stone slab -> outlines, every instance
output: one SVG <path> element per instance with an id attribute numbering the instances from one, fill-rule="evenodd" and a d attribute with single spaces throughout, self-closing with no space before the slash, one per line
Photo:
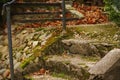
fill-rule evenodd
<path id="1" fill-rule="evenodd" d="M 100 60 L 96 65 L 92 67 L 89 71 L 91 74 L 104 74 L 110 70 L 111 69 L 113 68 L 111 67 L 116 67 L 114 66 L 118 64 L 116 64 L 120 59 L 120 49 L 115 49 L 111 50 L 108 54 L 107 52 L 107 55 Z M 119 64 L 117 65 L 120 65 L 120 61 Z"/>

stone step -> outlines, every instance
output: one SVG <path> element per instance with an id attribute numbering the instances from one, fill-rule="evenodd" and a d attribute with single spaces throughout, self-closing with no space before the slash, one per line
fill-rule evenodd
<path id="1" fill-rule="evenodd" d="M 44 67 L 50 71 L 51 72 L 55 72 L 57 74 L 63 73 L 65 75 L 71 77 L 71 79 L 63 79 L 55 77 L 53 77 L 50 75 L 38 75 L 36 76 L 32 75 L 32 76 L 30 75 L 29 77 L 34 79 L 35 80 L 49 80 L 48 78 L 50 77 L 50 80 L 82 80 L 86 80 L 89 76 L 88 70 L 93 66 L 95 65 L 95 64 L 98 60 L 98 58 L 94 57 L 86 57 L 86 58 L 82 56 L 75 54 L 72 55 L 68 54 L 65 54 L 61 55 L 52 55 L 46 56 L 46 61 L 45 59 Z M 33 65 L 33 64 L 28 66 L 28 68 L 27 68 L 23 71 L 29 71 L 26 73 L 30 73 L 32 71 L 29 69 L 33 68 L 33 67 L 31 67 L 29 66 L 34 66 L 34 67 L 35 70 L 36 69 L 35 67 L 40 68 L 41 64 L 43 67 L 43 63 L 42 65 L 41 62 L 36 65 L 38 66 Z"/>
<path id="2" fill-rule="evenodd" d="M 79 68 L 81 68 L 81 67 L 86 69 L 90 69 L 97 61 L 98 60 L 100 59 L 96 57 L 87 57 L 76 54 L 66 54 L 61 56 L 57 55 L 53 55 L 49 56 L 51 58 L 48 58 L 48 61 L 52 61 L 61 62 L 66 64 L 70 64 L 75 66 Z"/>

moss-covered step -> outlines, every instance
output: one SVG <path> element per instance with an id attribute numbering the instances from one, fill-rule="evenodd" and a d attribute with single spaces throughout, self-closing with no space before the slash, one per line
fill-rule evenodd
<path id="1" fill-rule="evenodd" d="M 42 68 L 46 69 L 44 70 L 49 70 L 51 76 L 59 77 L 61 77 L 65 79 L 66 80 L 86 80 L 90 77 L 89 76 L 88 70 L 99 60 L 99 57 L 86 57 L 78 55 L 70 55 L 65 54 L 61 55 L 52 55 L 46 56 L 43 60 L 41 59 L 40 58 L 38 63 L 31 63 L 27 66 L 24 69 L 22 73 L 22 74 L 27 75 L 35 72 L 38 71 Z M 28 76 L 29 78 L 34 77 L 35 80 L 37 80 L 37 78 L 35 79 L 34 75 L 30 75 Z M 41 77 L 41 75 L 36 76 L 39 77 Z M 56 76 L 55 75 L 56 73 Z"/>
<path id="2" fill-rule="evenodd" d="M 70 29 L 73 31 L 74 31 L 74 36 L 72 36 L 72 39 L 81 40 L 81 39 L 84 40 L 93 40 L 91 41 L 98 43 L 96 42 L 100 43 L 104 43 L 116 45 L 116 47 L 120 47 L 119 42 L 120 44 L 120 26 L 119 28 L 116 24 L 112 23 L 106 23 L 104 24 L 97 24 L 85 25 L 71 26 L 67 27 Z"/>

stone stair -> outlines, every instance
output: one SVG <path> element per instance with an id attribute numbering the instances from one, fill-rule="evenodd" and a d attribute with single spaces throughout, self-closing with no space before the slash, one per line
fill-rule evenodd
<path id="1" fill-rule="evenodd" d="M 98 25 L 87 25 L 89 26 L 83 25 L 86 27 L 81 26 L 73 27 L 74 28 L 71 27 L 70 26 L 68 31 L 70 36 L 73 36 L 71 40 L 71 37 L 69 37 L 70 39 L 64 37 L 66 36 L 58 35 L 59 32 L 60 34 L 61 30 L 51 29 L 30 29 L 22 30 L 21 33 L 15 34 L 13 36 L 14 59 L 15 69 L 15 75 L 20 78 L 14 79 L 17 80 L 25 80 L 21 78 L 31 73 L 33 73 L 40 70 L 42 68 L 43 68 L 50 71 L 50 74 L 46 75 L 28 76 L 34 78 L 34 80 L 59 80 L 59 77 L 55 76 L 55 77 L 51 74 L 54 72 L 57 74 L 62 74 L 71 78 L 63 78 L 63 80 L 88 80 L 89 75 L 89 69 L 96 64 L 96 62 L 100 59 L 99 56 L 98 52 L 102 54 L 103 55 L 102 57 L 108 53 L 108 51 L 119 46 L 119 28 L 115 26 L 111 26 L 111 24 L 107 25 L 100 25 L 96 24 Z M 0 47 L 0 54 L 4 53 L 4 55 L 2 55 L 0 63 L 2 68 L 0 70 L 2 73 L 7 72 L 9 73 L 8 68 L 9 65 L 8 60 L 7 45 L 7 36 L 2 36 L 5 38 L 0 37 L 1 41 L 2 41 Z M 40 46 L 41 45 L 40 42 L 42 42 L 46 41 L 46 37 L 47 38 L 49 45 L 41 46 L 45 48 L 42 49 L 36 46 Z M 26 58 L 29 63 L 28 65 L 26 65 L 25 64 L 23 69 L 19 68 L 21 61 L 21 59 L 23 59 L 22 61 L 26 63 Z M 35 58 L 33 59 L 29 58 L 32 53 L 31 49 L 32 51 L 33 49 L 36 54 Z M 50 34 L 54 31 L 56 34 L 57 35 L 52 36 L 52 38 L 44 34 Z M 45 53 L 44 56 L 37 56 L 37 54 L 40 54 L 41 50 Z M 65 44 L 67 49 L 63 49 L 64 45 Z M 72 35 L 72 32 L 77 32 L 75 33 Z M 17 46 L 14 45 L 18 42 Z M 9 78 L 9 76 L 5 76 L 8 78 Z M 68 35 L 67 32 L 66 35 Z M 21 42 L 23 42 L 23 43 L 19 43 Z M 26 41 L 27 39 L 27 43 Z M 17 47 L 18 45 L 18 49 Z M 4 68 L 5 66 L 5 70 Z"/>
<path id="2" fill-rule="evenodd" d="M 32 75 L 32 76 L 30 75 L 29 77 L 35 80 L 49 80 L 50 77 L 50 80 L 86 80 L 89 76 L 89 73 L 87 72 L 94 64 L 95 66 L 95 63 L 100 59 L 95 57 L 90 57 L 82 58 L 84 57 L 76 54 L 69 54 L 63 53 L 63 55 L 54 55 L 46 56 L 45 65 L 44 65 L 46 69 L 48 69 L 51 73 L 54 72 L 57 74 L 59 74 L 63 73 L 65 77 L 66 76 L 69 76 L 69 78 L 63 78 L 63 79 L 58 77 L 54 77 L 50 74 L 51 75 L 36 75 L 38 76 Z M 28 70 L 26 71 L 32 71 L 28 69 L 32 69 L 31 68 L 29 64 L 29 68 L 25 68 Z M 41 66 L 39 65 L 43 65 L 39 63 L 38 65 Z M 36 67 L 38 67 L 37 65 Z M 71 79 L 70 78 L 71 76 Z"/>

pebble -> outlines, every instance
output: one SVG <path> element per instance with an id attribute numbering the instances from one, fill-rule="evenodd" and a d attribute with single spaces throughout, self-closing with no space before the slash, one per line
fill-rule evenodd
<path id="1" fill-rule="evenodd" d="M 17 60 L 15 59 L 13 59 L 13 63 L 16 64 L 17 62 Z"/>
<path id="2" fill-rule="evenodd" d="M 8 45 L 8 39 L 6 38 L 3 43 L 4 45 Z"/>
<path id="3" fill-rule="evenodd" d="M 1 58 L 2 60 L 6 60 L 6 56 L 8 55 L 8 52 L 4 52 L 6 53 L 2 54 Z"/>
<path id="4" fill-rule="evenodd" d="M 5 47 L 0 48 L 0 51 L 3 53 L 7 51 L 8 51 L 8 46 L 3 46 Z"/>
<path id="5" fill-rule="evenodd" d="M 46 43 L 46 41 L 43 41 L 41 44 L 41 46 L 45 45 Z"/>
<path id="6" fill-rule="evenodd" d="M 34 60 L 36 64 L 38 61 L 39 63 L 39 58 L 38 57 Z"/>
<path id="7" fill-rule="evenodd" d="M 23 54 L 19 52 L 17 53 L 16 54 L 16 59 L 19 59 L 22 55 Z"/>
<path id="8" fill-rule="evenodd" d="M 3 80 L 3 78 L 0 74 L 0 80 Z"/>
<path id="9" fill-rule="evenodd" d="M 13 42 L 12 45 L 14 47 L 21 45 L 20 44 L 19 45 L 20 41 L 21 40 L 13 38 L 12 41 Z"/>
<path id="10" fill-rule="evenodd" d="M 17 62 L 14 66 L 15 71 L 19 66 L 20 66 L 21 62 Z"/>
<path id="11" fill-rule="evenodd" d="M 6 78 L 10 79 L 11 78 L 11 74 L 8 74 L 10 75 Z"/>
<path id="12" fill-rule="evenodd" d="M 39 39 L 44 40 L 45 40 L 45 38 L 47 34 L 46 33 L 42 35 L 39 37 Z"/>
<path id="13" fill-rule="evenodd" d="M 22 56 L 22 60 L 23 60 L 27 57 L 26 53 L 23 53 Z"/>
<path id="14" fill-rule="evenodd" d="M 4 47 L 3 45 L 0 45 L 0 49 Z M 1 51 L 0 50 L 0 52 L 1 52 Z"/>
<path id="15" fill-rule="evenodd" d="M 29 54 L 25 57 L 28 58 L 33 55 L 31 54 Z"/>
<path id="16" fill-rule="evenodd" d="M 27 46 L 31 46 L 32 42 L 33 41 L 28 41 L 27 44 Z"/>
<path id="17" fill-rule="evenodd" d="M 33 48 L 38 45 L 38 41 L 33 41 L 33 46 L 32 44 Z"/>
<path id="18" fill-rule="evenodd" d="M 27 30 L 23 30 L 22 33 L 23 34 L 27 33 Z"/>
<path id="19" fill-rule="evenodd" d="M 0 39 L 1 41 L 2 37 L 0 34 Z"/>
<path id="20" fill-rule="evenodd" d="M 8 52 L 4 52 L 4 55 L 3 53 L 1 59 L 4 60 L 6 60 L 6 56 L 7 57 L 9 53 Z"/>
<path id="21" fill-rule="evenodd" d="M 45 41 L 46 40 L 52 36 L 52 34 L 49 34 L 49 35 L 45 37 Z"/>
<path id="22" fill-rule="evenodd" d="M 29 49 L 28 45 L 26 48 L 25 46 L 24 52 L 28 50 Z"/>
<path id="23" fill-rule="evenodd" d="M 3 77 L 6 78 L 9 76 L 10 72 L 10 70 L 8 69 L 3 73 Z"/>
<path id="24" fill-rule="evenodd" d="M 0 69 L 0 74 L 3 74 L 4 73 L 6 69 Z"/>
<path id="25" fill-rule="evenodd" d="M 7 67 L 6 66 L 5 61 L 2 61 L 1 59 L 0 65 L 0 69 Z"/>
<path id="26" fill-rule="evenodd" d="M 8 58 L 5 62 L 5 64 L 9 65 L 9 60 Z"/>

